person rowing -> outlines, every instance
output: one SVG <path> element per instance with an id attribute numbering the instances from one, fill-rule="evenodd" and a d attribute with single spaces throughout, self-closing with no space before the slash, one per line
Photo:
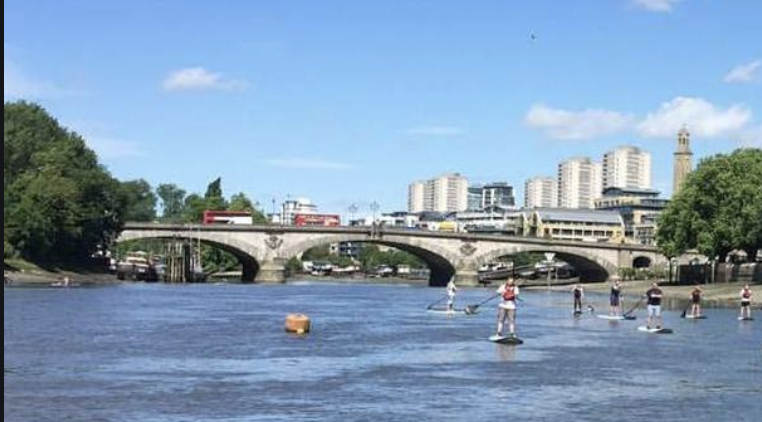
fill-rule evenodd
<path id="1" fill-rule="evenodd" d="M 702 312 L 701 306 L 703 290 L 701 288 L 697 283 L 691 293 L 691 316 L 694 318 L 698 318 L 701 316 Z"/>
<path id="2" fill-rule="evenodd" d="M 609 316 L 618 316 L 622 313 L 621 306 L 621 299 L 622 287 L 620 281 L 616 280 L 611 287 L 610 296 L 610 305 Z"/>
<path id="3" fill-rule="evenodd" d="M 656 329 L 659 330 L 662 328 L 661 303 L 663 297 L 663 293 L 656 282 L 651 285 L 653 286 L 646 292 L 648 315 L 646 324 L 646 328 L 650 330 L 654 322 L 656 323 Z"/>
<path id="4" fill-rule="evenodd" d="M 740 314 L 739 319 L 744 320 L 752 320 L 751 305 L 753 293 L 748 284 L 746 284 L 740 293 L 741 305 Z"/>
<path id="5" fill-rule="evenodd" d="M 510 337 L 516 337 L 516 318 L 517 302 L 519 294 L 519 288 L 516 286 L 513 278 L 509 278 L 503 285 L 498 288 L 497 292 L 500 296 L 502 300 L 498 306 L 497 327 L 497 337 L 502 337 L 502 335 L 506 320 L 508 321 L 508 329 Z"/>
<path id="6" fill-rule="evenodd" d="M 454 279 L 450 279 L 446 287 L 447 297 L 448 298 L 447 305 L 447 310 L 450 312 L 454 311 L 455 296 L 458 290 L 454 282 Z"/>
<path id="7" fill-rule="evenodd" d="M 582 313 L 582 301 L 584 297 L 584 293 L 583 288 L 579 284 L 575 284 L 572 290 L 573 300 L 574 314 L 577 315 Z"/>

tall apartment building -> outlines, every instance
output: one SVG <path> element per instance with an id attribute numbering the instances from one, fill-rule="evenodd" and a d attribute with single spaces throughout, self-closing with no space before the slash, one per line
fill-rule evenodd
<path id="1" fill-rule="evenodd" d="M 550 177 L 535 177 L 526 181 L 525 186 L 525 196 L 524 207 L 529 209 L 536 208 L 558 208 L 558 179 Z"/>
<path id="2" fill-rule="evenodd" d="M 513 187 L 506 182 L 495 182 L 484 186 L 482 194 L 482 209 L 486 209 L 490 207 L 497 206 L 505 208 L 514 207 L 516 203 L 514 193 Z"/>
<path id="3" fill-rule="evenodd" d="M 612 188 L 616 187 L 626 189 L 651 189 L 651 154 L 636 147 L 628 146 L 623 146 L 604 154 L 602 166 L 603 174 L 603 189 Z"/>
<path id="4" fill-rule="evenodd" d="M 468 182 L 466 178 L 457 173 L 452 173 L 440 176 L 436 178 L 421 182 L 414 182 L 409 187 L 408 207 L 410 212 L 416 213 L 425 211 L 446 212 L 465 211 L 468 207 Z"/>
<path id="5" fill-rule="evenodd" d="M 590 209 L 594 208 L 594 201 L 602 195 L 603 186 L 602 171 L 602 165 L 586 157 L 581 158 L 573 158 L 560 163 L 558 167 L 559 207 L 576 209 L 581 208 Z"/>

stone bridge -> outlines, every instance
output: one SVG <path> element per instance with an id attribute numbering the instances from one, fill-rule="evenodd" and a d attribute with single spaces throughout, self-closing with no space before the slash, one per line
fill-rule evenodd
<path id="1" fill-rule="evenodd" d="M 243 267 L 243 282 L 280 283 L 285 281 L 285 264 L 291 257 L 300 257 L 306 251 L 314 247 L 338 242 L 369 243 L 393 247 L 410 253 L 418 257 L 428 265 L 431 271 L 430 285 L 443 286 L 452 276 L 460 285 L 478 285 L 478 267 L 501 257 L 523 252 L 554 252 L 557 258 L 574 266 L 583 281 L 605 281 L 623 268 L 667 265 L 668 261 L 653 247 L 627 244 L 560 241 L 548 239 L 494 235 L 476 235 L 465 233 L 447 233 L 413 230 L 361 227 L 305 227 L 226 225 L 176 225 L 145 223 L 128 223 L 116 242 L 123 242 L 144 239 L 193 239 L 229 252 L 238 258 Z"/>

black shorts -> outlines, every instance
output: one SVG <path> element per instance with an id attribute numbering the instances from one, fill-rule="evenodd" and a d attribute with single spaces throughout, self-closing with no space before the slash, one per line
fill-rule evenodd
<path id="1" fill-rule="evenodd" d="M 701 299 L 699 298 L 694 298 L 693 297 L 692 302 L 695 305 L 699 305 L 701 303 Z"/>
<path id="2" fill-rule="evenodd" d="M 749 302 L 742 302 L 741 305 L 743 307 L 749 307 L 751 303 Z"/>

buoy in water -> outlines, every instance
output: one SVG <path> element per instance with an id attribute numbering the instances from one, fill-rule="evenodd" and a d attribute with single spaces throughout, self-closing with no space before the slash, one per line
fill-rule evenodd
<path id="1" fill-rule="evenodd" d="M 285 326 L 285 330 L 290 333 L 294 333 L 300 335 L 307 334 L 310 330 L 311 326 L 311 322 L 308 316 L 301 314 L 289 314 L 286 318 Z"/>

